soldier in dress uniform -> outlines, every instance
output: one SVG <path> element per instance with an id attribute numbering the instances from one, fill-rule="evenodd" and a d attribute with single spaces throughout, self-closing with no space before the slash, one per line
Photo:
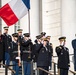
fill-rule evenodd
<path id="1" fill-rule="evenodd" d="M 11 45 L 12 39 L 10 35 L 8 33 L 8 28 L 10 27 L 5 26 L 7 27 L 4 27 L 3 39 L 4 43 L 3 42 L 4 46 L 5 58 L 4 56 L 6 64 L 7 65 L 9 65 L 10 61 L 10 55 L 9 54 L 11 49 Z"/>
<path id="2" fill-rule="evenodd" d="M 39 51 L 38 47 L 39 49 L 42 45 L 41 41 L 42 35 L 37 35 L 36 38 L 35 42 L 34 40 L 35 44 L 33 46 L 33 60 L 34 64 L 33 62 L 34 66 L 34 69 L 38 68 L 37 67 L 37 60 L 39 52 L 38 49 Z M 37 75 L 37 70 L 35 70 L 35 74 Z"/>
<path id="3" fill-rule="evenodd" d="M 72 41 L 72 46 L 74 50 L 74 69 L 76 72 L 76 38 L 74 39 Z M 76 33 L 75 36 L 76 37 Z"/>
<path id="4" fill-rule="evenodd" d="M 22 50 L 22 48 L 23 48 L 21 44 L 24 39 L 22 33 L 23 30 L 21 29 L 16 30 L 18 31 L 18 42 L 20 45 L 20 50 Z M 22 52 L 21 54 L 21 61 L 22 59 Z"/>
<path id="5" fill-rule="evenodd" d="M 37 35 L 36 37 L 35 44 L 33 46 L 33 56 L 34 62 L 37 62 L 38 54 L 39 54 L 38 49 L 38 47 L 39 49 L 41 45 L 42 46 L 41 40 L 42 36 L 43 35 Z"/>
<path id="6" fill-rule="evenodd" d="M 49 69 L 53 68 L 52 67 L 52 62 L 53 50 L 53 46 L 51 42 L 50 44 L 50 40 L 51 36 L 48 36 L 46 37 L 48 41 L 47 46 L 49 49 L 50 56 L 50 60 Z"/>
<path id="7" fill-rule="evenodd" d="M 18 61 L 20 58 L 18 55 L 18 33 L 13 33 L 12 35 L 13 39 L 12 44 L 12 49 L 10 53 L 11 58 L 10 58 L 13 64 L 13 70 L 15 70 L 17 72 L 13 75 L 18 75 L 19 73 L 19 68 Z"/>
<path id="8" fill-rule="evenodd" d="M 68 75 L 69 65 L 70 64 L 69 57 L 69 50 L 66 46 L 65 48 L 66 37 L 60 37 L 59 39 L 60 45 L 56 47 L 56 51 L 58 58 L 58 68 L 60 71 L 60 75 Z"/>
<path id="9" fill-rule="evenodd" d="M 2 60 L 3 62 L 3 53 L 4 55 L 3 46 L 3 36 L 1 30 L 0 31 L 0 64 Z"/>
<path id="10" fill-rule="evenodd" d="M 43 40 L 43 44 L 39 49 L 38 47 L 39 51 L 38 49 L 39 52 L 37 60 L 37 67 L 43 68 L 44 69 L 48 71 L 49 69 L 50 57 L 49 50 L 47 46 L 48 40 L 47 42 L 47 38 L 44 38 Z M 39 75 L 49 75 L 43 71 L 40 70 L 39 73 Z"/>
<path id="11" fill-rule="evenodd" d="M 22 43 L 22 48 L 23 46 L 22 53 L 22 59 L 23 63 L 24 75 L 31 75 L 31 67 L 32 55 L 32 50 L 33 44 L 30 38 L 30 34 L 29 33 L 25 33 L 24 36 L 24 41 Z"/>

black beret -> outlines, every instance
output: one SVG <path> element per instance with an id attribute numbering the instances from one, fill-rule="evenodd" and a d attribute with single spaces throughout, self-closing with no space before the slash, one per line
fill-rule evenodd
<path id="1" fill-rule="evenodd" d="M 41 35 L 45 36 L 46 34 L 46 32 L 41 32 Z"/>
<path id="2" fill-rule="evenodd" d="M 63 36 L 58 39 L 60 40 L 65 40 L 67 38 Z"/>
<path id="3" fill-rule="evenodd" d="M 26 37 L 30 37 L 30 33 L 24 33 L 23 35 Z"/>
<path id="4" fill-rule="evenodd" d="M 6 26 L 4 28 L 5 30 L 9 30 L 7 29 L 10 27 Z"/>
<path id="5" fill-rule="evenodd" d="M 36 37 L 37 39 L 41 39 L 42 37 L 42 35 L 37 35 Z"/>
<path id="6" fill-rule="evenodd" d="M 18 33 L 13 33 L 12 36 L 14 37 L 18 37 Z"/>

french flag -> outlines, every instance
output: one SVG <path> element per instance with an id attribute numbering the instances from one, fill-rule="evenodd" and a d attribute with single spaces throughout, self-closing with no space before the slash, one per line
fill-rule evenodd
<path id="1" fill-rule="evenodd" d="M 30 0 L 11 0 L 10 2 L 6 4 L 1 8 L 0 9 L 0 16 L 5 22 L 8 26 L 10 26 L 14 24 L 20 19 L 27 14 L 27 13 L 30 8 Z"/>

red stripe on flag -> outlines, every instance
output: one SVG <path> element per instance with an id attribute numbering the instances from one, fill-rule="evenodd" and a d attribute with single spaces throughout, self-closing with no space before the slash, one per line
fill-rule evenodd
<path id="1" fill-rule="evenodd" d="M 1 8 L 0 9 L 0 17 L 5 21 L 8 26 L 10 26 L 14 24 L 18 21 L 18 19 L 8 4 L 8 3 Z"/>

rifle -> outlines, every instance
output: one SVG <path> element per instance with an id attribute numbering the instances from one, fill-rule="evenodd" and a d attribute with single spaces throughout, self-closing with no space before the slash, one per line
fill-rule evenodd
<path id="1" fill-rule="evenodd" d="M 29 54 L 28 58 L 31 58 L 31 49 L 30 51 L 31 48 L 29 44 Z"/>
<path id="2" fill-rule="evenodd" d="M 20 43 L 18 41 L 18 66 L 21 66 L 21 62 L 20 55 Z"/>

